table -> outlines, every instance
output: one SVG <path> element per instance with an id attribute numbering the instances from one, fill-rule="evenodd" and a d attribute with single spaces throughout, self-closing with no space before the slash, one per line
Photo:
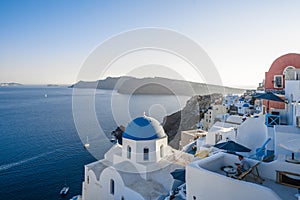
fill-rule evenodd
<path id="1" fill-rule="evenodd" d="M 230 177 L 237 173 L 237 170 L 232 166 L 224 166 L 223 168 L 222 166 L 222 170 L 226 173 L 226 176 Z"/>
<path id="2" fill-rule="evenodd" d="M 298 159 L 296 159 L 292 157 L 288 157 L 284 160 L 287 162 L 296 164 L 300 164 L 300 160 Z"/>

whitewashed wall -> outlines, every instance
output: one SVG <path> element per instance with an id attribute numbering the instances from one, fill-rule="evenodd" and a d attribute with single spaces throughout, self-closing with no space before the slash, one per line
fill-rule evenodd
<path id="1" fill-rule="evenodd" d="M 268 188 L 259 185 L 230 178 L 225 176 L 205 169 L 200 167 L 200 166 L 206 162 L 212 162 L 208 159 L 205 159 L 191 163 L 187 167 L 186 175 L 187 193 L 187 200 L 194 200 L 193 196 L 195 196 L 197 200 L 208 199 L 220 199 L 224 200 L 241 199 L 246 200 L 261 199 L 265 199 L 280 200 L 277 194 Z M 214 159 L 219 159 L 218 162 L 222 162 L 226 159 L 217 154 L 209 158 Z M 225 162 L 223 163 L 219 163 L 220 166 L 215 166 L 216 168 L 220 167 L 226 164 Z"/>

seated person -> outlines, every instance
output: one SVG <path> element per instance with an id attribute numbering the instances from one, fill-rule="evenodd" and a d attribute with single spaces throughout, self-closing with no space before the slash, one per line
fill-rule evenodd
<path id="1" fill-rule="evenodd" d="M 235 163 L 235 164 L 237 167 L 237 171 L 238 175 L 242 174 L 243 172 L 247 171 L 251 168 L 250 164 L 246 161 L 242 155 L 239 155 L 238 157 L 241 162 L 239 163 Z"/>

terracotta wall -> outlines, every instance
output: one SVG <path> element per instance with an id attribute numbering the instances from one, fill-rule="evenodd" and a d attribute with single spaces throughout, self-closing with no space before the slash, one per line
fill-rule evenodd
<path id="1" fill-rule="evenodd" d="M 270 112 L 271 108 L 280 109 L 285 109 L 285 103 L 281 102 L 271 101 L 270 100 L 268 104 L 268 100 L 263 100 L 263 104 L 267 109 L 269 105 L 269 109 L 268 109 Z"/>
<path id="2" fill-rule="evenodd" d="M 291 53 L 282 56 L 276 59 L 272 64 L 268 72 L 265 73 L 265 88 L 266 90 L 271 89 L 278 90 L 282 90 L 282 88 L 274 88 L 274 84 L 273 79 L 274 81 L 274 75 L 283 75 L 283 73 L 284 69 L 288 66 L 293 66 L 296 68 L 300 68 L 300 54 Z M 284 82 L 284 78 L 283 81 L 283 88 L 285 87 Z"/>

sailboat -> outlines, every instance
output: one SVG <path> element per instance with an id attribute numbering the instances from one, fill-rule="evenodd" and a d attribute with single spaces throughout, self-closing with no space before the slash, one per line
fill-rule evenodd
<path id="1" fill-rule="evenodd" d="M 88 137 L 87 135 L 86 144 L 85 142 L 84 146 L 86 149 L 89 148 L 90 145 L 88 141 Z"/>
<path id="2" fill-rule="evenodd" d="M 61 189 L 60 194 L 61 195 L 67 195 L 68 191 L 69 193 L 69 188 L 66 183 L 66 179 L 65 181 L 65 184 L 63 188 Z"/>
<path id="3" fill-rule="evenodd" d="M 69 187 L 67 186 L 65 186 L 61 189 L 60 194 L 61 195 L 67 195 L 67 194 L 69 191 Z"/>

